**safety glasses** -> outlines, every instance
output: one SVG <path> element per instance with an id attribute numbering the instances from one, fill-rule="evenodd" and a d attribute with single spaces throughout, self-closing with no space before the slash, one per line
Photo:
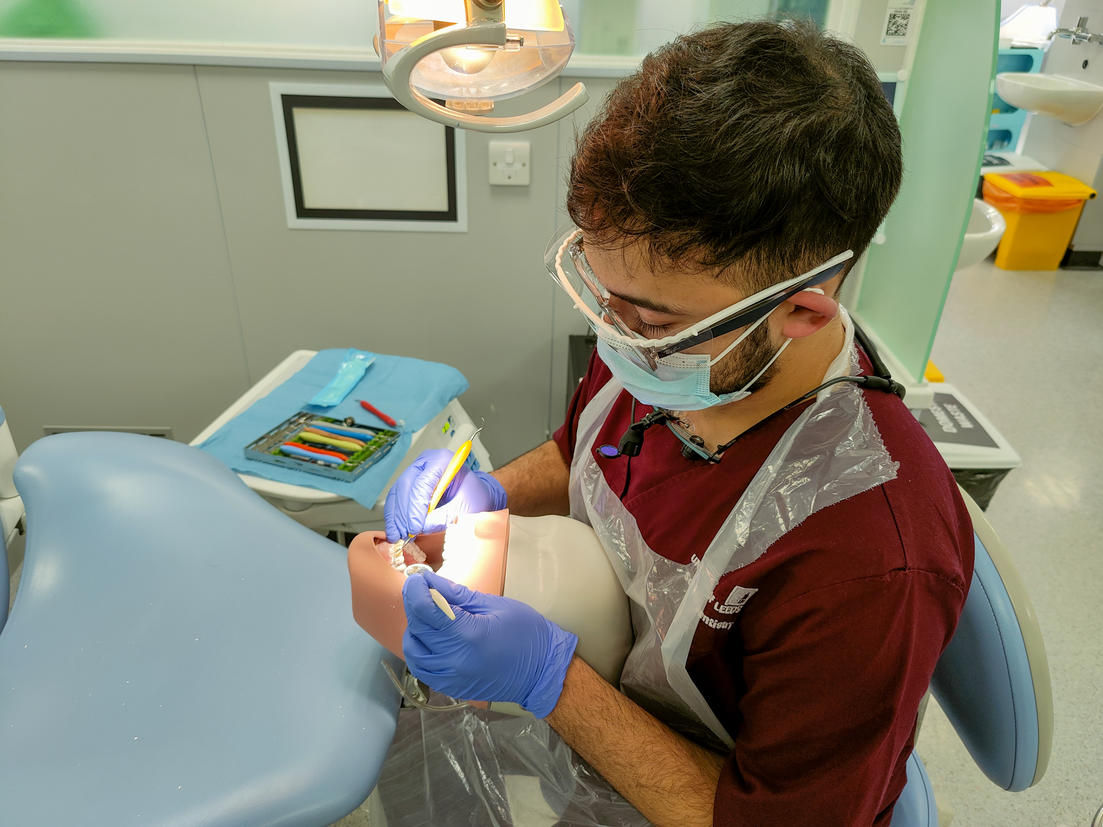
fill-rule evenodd
<path id="1" fill-rule="evenodd" d="M 825 282 L 839 274 L 854 255 L 850 250 L 841 253 L 813 270 L 748 297 L 669 336 L 657 339 L 648 339 L 635 332 L 609 304 L 610 296 L 586 260 L 581 231 L 574 229 L 565 232 L 552 241 L 545 254 L 545 265 L 550 275 L 564 290 L 586 319 L 596 334 L 621 352 L 632 356 L 639 365 L 653 371 L 661 358 L 683 351 L 756 322 L 801 291 Z"/>

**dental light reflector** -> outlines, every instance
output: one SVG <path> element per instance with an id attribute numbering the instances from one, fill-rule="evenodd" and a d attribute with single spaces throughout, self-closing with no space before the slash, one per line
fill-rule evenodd
<path id="1" fill-rule="evenodd" d="M 380 36 L 374 43 L 383 63 L 383 77 L 395 98 L 410 110 L 444 124 L 487 132 L 519 131 L 555 121 L 582 105 L 588 97 L 582 84 L 578 84 L 554 102 L 524 116 L 492 117 L 472 113 L 492 111 L 495 101 L 514 97 L 550 81 L 564 68 L 574 48 L 574 40 L 557 0 L 379 0 Z M 448 107 L 442 107 L 431 98 L 445 98 Z"/>
<path id="2" fill-rule="evenodd" d="M 551 31 L 561 31 L 564 27 L 564 20 L 561 8 L 557 2 L 543 2 L 539 0 L 515 0 L 504 5 L 506 27 L 517 29 Z M 450 23 L 468 23 L 464 0 L 392 0 L 389 4 L 392 14 L 398 17 L 430 19 Z"/>

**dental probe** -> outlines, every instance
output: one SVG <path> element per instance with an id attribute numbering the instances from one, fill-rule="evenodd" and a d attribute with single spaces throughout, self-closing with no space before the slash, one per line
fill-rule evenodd
<path id="1" fill-rule="evenodd" d="M 471 450 L 473 441 L 483 427 L 479 427 L 457 448 L 432 494 L 427 509 L 426 516 L 433 511 L 456 476 L 466 460 Z M 392 562 L 397 564 L 402 561 L 402 551 L 406 544 L 414 538 L 412 533 L 392 547 Z"/>
<path id="2" fill-rule="evenodd" d="M 461 444 L 453 455 L 434 491 L 428 504 L 427 517 L 438 504 L 448 487 L 455 478 L 470 452 L 474 438 L 482 430 L 481 426 L 473 432 L 470 437 Z M 429 591 L 432 598 L 439 608 L 451 620 L 455 620 L 455 614 L 443 596 L 435 589 L 430 587 Z M 403 561 L 402 550 L 413 537 L 412 533 L 392 548 L 392 562 L 399 562 Z M 421 564 L 414 564 L 406 568 L 406 575 L 431 571 L 431 567 Z"/>
<path id="3" fill-rule="evenodd" d="M 445 615 L 451 620 L 455 620 L 455 615 L 453 610 L 441 593 L 434 588 L 430 587 L 429 592 L 432 599 Z M 414 563 L 407 567 L 405 571 L 406 576 L 418 575 L 433 571 L 431 567 L 422 563 Z"/>

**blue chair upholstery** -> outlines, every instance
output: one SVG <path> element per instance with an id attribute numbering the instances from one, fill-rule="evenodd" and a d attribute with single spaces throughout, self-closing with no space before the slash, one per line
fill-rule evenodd
<path id="1" fill-rule="evenodd" d="M 10 582 L 7 561 L 7 553 L 6 542 L 3 531 L 0 531 L 0 558 L 3 562 L 3 581 L 0 585 L 0 603 L 2 603 L 2 607 L 0 607 L 0 632 L 6 623 L 8 606 L 10 599 Z"/>
<path id="2" fill-rule="evenodd" d="M 1045 773 L 1052 745 L 1053 711 L 1049 670 L 1038 622 L 1024 587 L 1003 546 L 981 509 L 962 491 L 973 521 L 975 537 L 975 559 L 972 583 L 954 636 L 937 664 L 931 683 L 931 692 L 977 764 L 989 779 L 1008 791 L 1021 791 L 1038 782 Z M 907 783 L 894 812 L 892 827 L 926 827 L 938 824 L 918 804 L 928 795 L 933 808 L 933 796 L 926 773 L 915 773 L 909 759 Z M 919 770 L 923 766 L 913 752 Z"/>
<path id="3" fill-rule="evenodd" d="M 0 636 L 0 807 L 6 824 L 127 824 L 324 825 L 359 807 L 373 787 L 394 732 L 399 698 L 379 664 L 388 654 L 352 620 L 345 550 L 282 515 L 243 485 L 230 470 L 198 450 L 170 441 L 127 434 L 86 433 L 49 436 L 30 446 L 16 466 L 15 480 L 27 506 L 28 533 L 23 575 L 11 616 Z"/>
<path id="4" fill-rule="evenodd" d="M 978 509 L 973 515 L 976 538 L 974 576 L 964 611 L 952 641 L 938 663 L 930 685 L 933 694 L 978 766 L 992 782 L 1009 791 L 1023 791 L 1037 782 L 1045 772 L 1052 743 L 1052 697 L 1048 665 L 1037 620 L 1022 583 L 993 530 Z"/>
<path id="5" fill-rule="evenodd" d="M 905 787 L 894 808 L 891 827 L 938 827 L 938 815 L 932 787 L 924 766 L 917 753 L 913 751 L 906 764 L 907 779 Z"/>
<path id="6" fill-rule="evenodd" d="M 12 479 L 12 470 L 17 457 L 17 452 L 6 419 L 5 411 L 0 406 L 0 561 L 7 561 L 8 545 L 16 536 L 23 514 L 23 506 L 21 498 L 17 496 Z M 0 630 L 6 622 L 9 600 L 9 586 L 8 571 L 5 566 L 0 591 Z"/>

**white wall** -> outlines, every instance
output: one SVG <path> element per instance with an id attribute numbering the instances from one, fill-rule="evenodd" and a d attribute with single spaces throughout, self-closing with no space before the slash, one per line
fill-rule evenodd
<path id="1" fill-rule="evenodd" d="M 1103 192 L 1103 114 L 1080 126 L 1069 126 L 1058 120 L 1044 115 L 1032 114 L 1028 117 L 1020 147 L 1022 153 L 1035 159 L 1047 167 L 1075 177 Z M 1063 75 L 1103 85 L 1103 44 L 1086 44 L 1074 45 L 1067 39 L 1055 38 L 1046 55 L 1041 69 L 1045 73 Z M 1071 245 L 1073 249 L 1103 251 L 1103 197 L 1086 204 Z M 1060 27 L 1075 27 L 1079 17 L 1088 17 L 1087 27 L 1090 31 L 1103 33 L 1103 2 L 1099 0 L 1067 0 L 1058 22 Z"/>
<path id="2" fill-rule="evenodd" d="M 906 49 L 903 45 L 885 45 L 881 43 L 888 7 L 902 4 L 888 0 L 861 0 L 855 23 L 853 42 L 868 55 L 875 68 L 880 72 L 896 72 L 902 67 Z"/>
<path id="3" fill-rule="evenodd" d="M 448 362 L 463 371 L 472 384 L 462 401 L 475 418 L 486 420 L 485 442 L 497 463 L 506 461 L 545 438 L 561 421 L 566 401 L 567 336 L 586 327 L 543 272 L 542 253 L 555 228 L 565 222 L 562 191 L 575 132 L 593 116 L 616 80 L 585 78 L 592 100 L 570 119 L 519 136 L 532 142 L 532 185 L 521 188 L 492 187 L 487 183 L 487 134 L 467 133 L 469 232 L 461 234 L 289 230 L 286 225 L 268 87 L 270 80 L 319 84 L 379 82 L 378 73 L 254 69 L 212 66 L 0 61 L 0 284 L 0 395 L 20 449 L 42 435 L 43 426 L 166 426 L 186 442 L 289 352 L 298 348 L 355 347 Z M 884 72 L 898 67 L 903 48 L 878 46 L 887 0 L 864 0 L 860 20 L 872 22 L 856 38 Z M 555 81 L 526 98 L 500 105 L 505 115 L 552 100 L 578 77 Z M 321 313 L 302 300 L 306 291 L 331 298 Z"/>
<path id="4" fill-rule="evenodd" d="M 266 0 L 262 2 L 215 0 L 158 0 L 139 5 L 127 0 L 81 0 L 67 3 L 39 4 L 37 17 L 45 27 L 71 16 L 81 21 L 93 38 L 162 42 L 186 42 L 216 44 L 237 43 L 364 50 L 370 53 L 372 40 L 378 29 L 376 3 L 362 0 L 315 0 L 307 4 L 296 0 Z M 26 0 L 0 0 L 0 21 L 28 6 Z"/>
<path id="5" fill-rule="evenodd" d="M 521 135 L 532 144 L 532 184 L 527 187 L 491 187 L 487 180 L 487 134 L 467 133 L 469 233 L 420 233 L 290 230 L 286 226 L 268 81 L 357 84 L 381 78 L 364 73 L 179 66 L 1 62 L 0 72 L 0 233 L 2 293 L 0 314 L 0 395 L 20 449 L 43 434 L 42 426 L 168 426 L 186 442 L 288 353 L 298 348 L 354 347 L 447 362 L 462 370 L 472 384 L 462 401 L 475 418 L 486 420 L 486 444 L 496 462 L 504 462 L 542 440 L 561 420 L 566 400 L 566 335 L 585 328 L 581 317 L 558 304 L 541 256 L 560 219 L 565 169 L 574 130 L 592 116 L 612 81 L 589 81 L 594 98 L 574 119 Z M 504 115 L 547 102 L 571 79 L 549 84 L 528 99 L 501 106 Z"/>

